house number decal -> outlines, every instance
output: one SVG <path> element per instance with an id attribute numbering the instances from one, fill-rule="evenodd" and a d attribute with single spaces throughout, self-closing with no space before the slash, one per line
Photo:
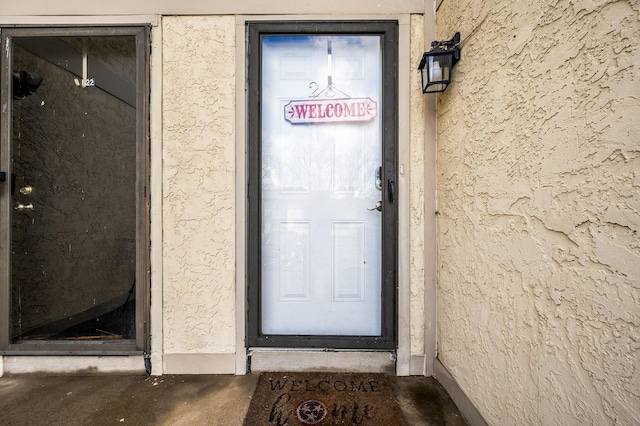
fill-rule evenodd
<path id="1" fill-rule="evenodd" d="M 372 120 L 377 114 L 377 102 L 369 98 L 348 98 L 346 99 L 307 100 L 291 101 L 284 106 L 284 115 L 286 120 L 293 124 L 316 123 L 347 122 L 359 122 Z"/>
<path id="2" fill-rule="evenodd" d="M 81 80 L 75 77 L 74 82 L 76 86 L 80 86 L 84 88 L 89 87 L 95 87 L 96 85 L 95 80 L 92 78 L 83 79 Z"/>

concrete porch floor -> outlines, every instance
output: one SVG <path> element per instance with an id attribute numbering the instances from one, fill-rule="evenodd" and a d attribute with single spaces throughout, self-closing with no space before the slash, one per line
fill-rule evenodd
<path id="1" fill-rule="evenodd" d="M 49 425 L 218 425 L 225 426 L 242 425 L 243 420 L 258 379 L 258 374 L 244 376 L 225 376 L 174 375 L 158 376 L 89 375 L 85 376 L 70 375 L 60 376 L 24 375 L 0 377 L 0 425 Z M 390 377 L 394 385 L 399 403 L 409 425 L 467 425 L 462 415 L 442 386 L 434 378 L 414 377 Z"/>

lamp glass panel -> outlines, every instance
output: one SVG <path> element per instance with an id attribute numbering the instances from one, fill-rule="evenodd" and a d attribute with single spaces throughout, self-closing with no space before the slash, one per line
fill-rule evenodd
<path id="1" fill-rule="evenodd" d="M 442 67 L 440 63 L 440 58 L 437 56 L 430 56 L 428 59 L 428 78 L 430 83 L 437 82 L 442 80 Z"/>
<path id="2" fill-rule="evenodd" d="M 429 55 L 427 63 L 427 72 L 428 84 L 432 84 L 440 82 L 449 82 L 451 69 L 452 55 L 448 53 L 430 56 Z"/>
<path id="3" fill-rule="evenodd" d="M 440 62 L 442 71 L 442 81 L 446 81 L 446 82 L 450 81 L 450 72 L 451 70 L 450 65 L 451 59 L 451 55 L 445 55 L 440 58 Z"/>
<path id="4" fill-rule="evenodd" d="M 446 89 L 447 85 L 448 84 L 441 83 L 437 83 L 439 84 L 435 84 L 429 88 L 429 92 L 442 92 Z"/>

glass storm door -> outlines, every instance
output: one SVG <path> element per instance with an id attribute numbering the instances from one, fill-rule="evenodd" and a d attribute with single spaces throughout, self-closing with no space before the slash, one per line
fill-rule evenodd
<path id="1" fill-rule="evenodd" d="M 388 229 L 386 236 L 394 235 L 395 191 L 394 138 L 384 131 L 385 109 L 395 110 L 395 102 L 384 103 L 384 72 L 385 33 L 358 32 L 359 24 L 353 24 L 355 33 L 264 33 L 260 35 L 259 134 L 258 170 L 259 207 L 255 218 L 259 223 L 259 268 L 258 335 L 269 341 L 291 346 L 366 346 L 375 342 L 389 344 L 393 340 L 383 314 L 394 308 L 393 286 L 385 272 L 395 267 L 395 245 L 383 240 L 385 225 Z"/>
<path id="2" fill-rule="evenodd" d="M 3 113 L 2 203 L 3 213 L 3 243 L 8 242 L 9 252 L 3 252 L 7 273 L 4 285 L 10 308 L 1 312 L 8 317 L 8 334 L 3 334 L 3 346 L 11 350 L 23 351 L 48 348 L 53 351 L 63 345 L 70 350 L 107 350 L 105 344 L 119 344 L 121 350 L 139 350 L 144 348 L 144 325 L 146 274 L 146 203 L 144 193 L 146 171 L 145 104 L 143 95 L 146 83 L 146 30 L 142 28 L 97 29 L 3 30 L 3 46 L 8 46 L 9 60 L 3 63 L 2 102 L 10 107 Z"/>

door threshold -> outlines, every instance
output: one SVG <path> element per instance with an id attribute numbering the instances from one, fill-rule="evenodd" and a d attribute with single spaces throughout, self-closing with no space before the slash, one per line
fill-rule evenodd
<path id="1" fill-rule="evenodd" d="M 248 373 L 271 372 L 348 372 L 371 373 L 383 373 L 391 376 L 395 375 L 396 361 L 396 351 L 338 351 L 298 349 L 273 349 L 251 348 L 248 353 Z"/>
<path id="2" fill-rule="evenodd" d="M 123 339 L 118 340 L 73 341 L 61 340 L 45 340 L 23 341 L 9 345 L 0 352 L 0 356 L 67 356 L 127 356 L 140 355 L 144 352 L 136 346 L 136 340 Z"/>

